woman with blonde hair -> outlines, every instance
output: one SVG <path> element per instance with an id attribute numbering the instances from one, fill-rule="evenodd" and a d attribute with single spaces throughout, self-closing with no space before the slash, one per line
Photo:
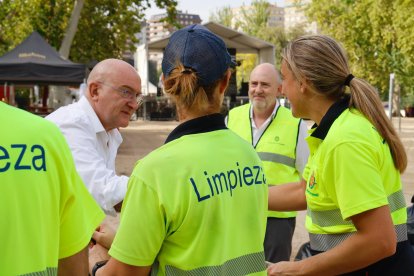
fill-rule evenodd
<path id="1" fill-rule="evenodd" d="M 292 112 L 295 117 L 309 118 L 315 122 L 307 139 L 311 153 L 303 176 L 306 181 L 269 188 L 269 210 L 307 210 L 306 225 L 310 238 L 312 257 L 296 262 L 280 262 L 268 267 L 268 275 L 414 275 L 414 260 L 413 253 L 407 240 L 406 222 L 407 218 L 405 200 L 402 190 L 400 175 L 407 167 L 407 158 L 403 145 L 391 123 L 387 118 L 375 89 L 365 81 L 352 75 L 343 49 L 334 39 L 323 35 L 312 35 L 301 37 L 291 42 L 284 50 L 281 70 L 283 79 L 282 92 L 290 100 Z"/>
<path id="2" fill-rule="evenodd" d="M 164 90 L 176 103 L 180 124 L 168 137 L 165 144 L 138 162 L 131 176 L 121 214 L 120 225 L 109 253 L 111 257 L 108 262 L 95 262 L 92 275 L 154 275 L 266 275 L 263 245 L 266 224 L 268 191 L 260 159 L 252 147 L 236 134 L 226 128 L 223 115 L 219 114 L 231 73 L 230 67 L 233 63 L 222 39 L 200 25 L 192 25 L 173 33 L 165 50 L 162 65 Z"/>

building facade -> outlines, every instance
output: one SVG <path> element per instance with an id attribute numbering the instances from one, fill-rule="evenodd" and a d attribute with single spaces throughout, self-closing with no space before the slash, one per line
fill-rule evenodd
<path id="1" fill-rule="evenodd" d="M 164 14 L 159 14 L 151 16 L 147 23 L 147 41 L 150 42 L 167 36 L 178 29 L 162 20 L 167 17 L 167 13 L 162 13 Z M 190 14 L 186 12 L 178 11 L 177 12 L 176 22 L 183 27 L 193 24 L 197 24 L 201 23 L 201 17 L 197 14 Z"/>
<path id="2" fill-rule="evenodd" d="M 316 22 L 310 22 L 305 14 L 305 7 L 313 0 L 303 0 L 299 1 L 295 0 L 285 0 L 284 15 L 284 28 L 286 32 L 295 27 L 302 25 L 306 33 L 314 34 L 318 33 L 317 25 Z"/>
<path id="3" fill-rule="evenodd" d="M 305 31 L 308 33 L 318 33 L 316 22 L 309 22 L 309 21 L 305 14 L 305 7 L 313 0 L 284 0 L 285 5 L 282 7 L 280 7 L 275 4 L 269 4 L 268 10 L 269 14 L 268 23 L 267 23 L 269 27 L 282 27 L 286 32 L 293 28 L 297 26 L 303 26 Z M 237 29 L 236 22 L 244 19 L 244 14 L 248 15 L 252 12 L 254 7 L 251 5 L 249 6 L 245 5 L 237 8 L 232 8 L 233 17 L 232 22 L 232 27 Z"/>
<path id="4" fill-rule="evenodd" d="M 177 30 L 177 28 L 166 22 L 162 20 L 167 17 L 167 13 L 160 14 L 154 15 L 147 21 L 146 32 L 146 38 L 147 42 L 151 42 L 160 39 L 164 38 L 172 33 Z M 182 27 L 184 27 L 193 24 L 201 24 L 201 19 L 198 14 L 191 14 L 186 12 L 178 11 L 177 12 L 176 22 Z M 148 59 L 156 63 L 156 67 L 160 68 L 163 55 L 160 53 L 149 53 Z"/>

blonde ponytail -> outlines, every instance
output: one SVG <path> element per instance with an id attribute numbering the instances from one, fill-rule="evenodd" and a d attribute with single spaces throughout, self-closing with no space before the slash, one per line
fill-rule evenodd
<path id="1" fill-rule="evenodd" d="M 359 110 L 374 126 L 387 143 L 389 146 L 395 167 L 402 173 L 404 172 L 407 166 L 407 156 L 403 145 L 391 122 L 386 115 L 379 97 L 377 93 L 373 87 L 363 79 L 354 78 L 350 83 L 351 98 L 350 103 L 350 107 L 353 107 Z"/>

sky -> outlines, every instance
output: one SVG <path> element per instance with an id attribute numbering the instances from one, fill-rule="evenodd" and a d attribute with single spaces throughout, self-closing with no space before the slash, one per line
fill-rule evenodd
<path id="1" fill-rule="evenodd" d="M 229 0 L 225 1 L 221 0 L 177 0 L 178 2 L 177 9 L 192 14 L 196 14 L 200 15 L 202 22 L 203 23 L 207 22 L 211 13 L 216 13 L 217 9 L 221 8 L 225 6 L 236 7 L 242 6 L 243 4 L 250 5 L 251 1 L 249 0 Z M 150 16 L 156 14 L 164 13 L 166 10 L 155 8 L 151 8 L 146 10 L 146 17 L 148 20 Z M 279 6 L 283 6 L 283 0 L 270 0 L 269 3 L 275 3 Z M 156 6 L 154 2 L 150 1 L 152 6 Z"/>

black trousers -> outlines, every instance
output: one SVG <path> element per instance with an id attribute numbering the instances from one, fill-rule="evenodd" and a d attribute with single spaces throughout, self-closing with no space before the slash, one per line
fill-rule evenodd
<path id="1" fill-rule="evenodd" d="M 293 235 L 295 228 L 296 222 L 296 218 L 275 218 L 269 217 L 267 220 L 266 234 L 264 243 L 265 259 L 270 262 L 275 263 L 281 261 L 289 261 L 292 250 L 292 241 Z"/>
<path id="2" fill-rule="evenodd" d="M 342 275 L 351 276 L 410 276 L 414 276 L 414 252 L 409 242 L 408 241 L 405 241 L 397 243 L 397 248 L 395 254 L 389 257 L 383 259 L 365 268 L 352 272 L 344 274 Z M 312 255 L 315 255 L 321 253 L 320 251 L 311 250 Z"/>

